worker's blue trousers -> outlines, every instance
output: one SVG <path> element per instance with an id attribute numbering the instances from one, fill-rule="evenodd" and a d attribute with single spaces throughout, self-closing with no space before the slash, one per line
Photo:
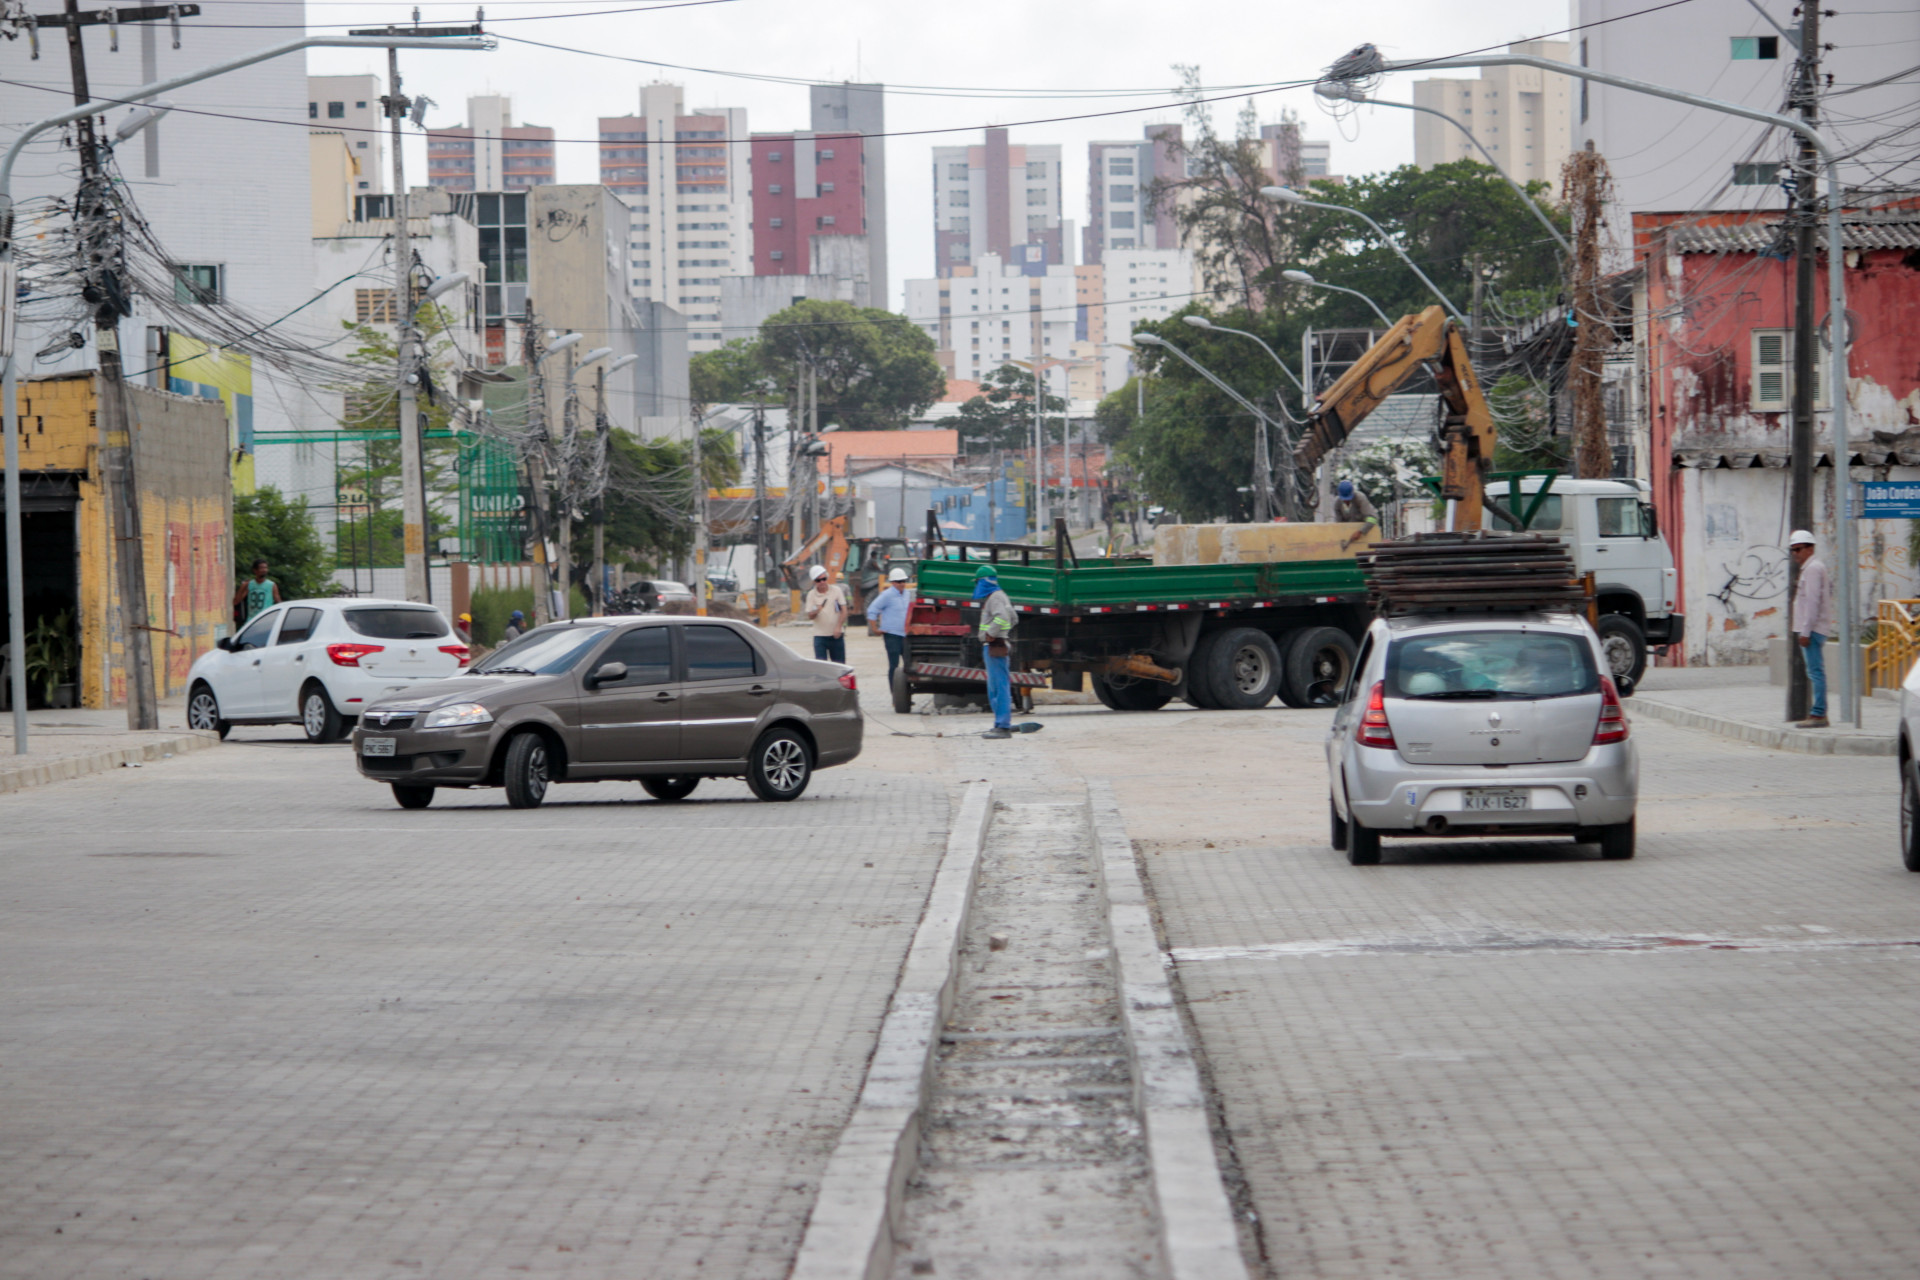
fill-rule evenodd
<path id="1" fill-rule="evenodd" d="M 987 653 L 984 658 L 989 703 L 993 711 L 995 728 L 1010 728 L 1012 708 L 1010 673 L 1010 657 L 996 657 Z"/>

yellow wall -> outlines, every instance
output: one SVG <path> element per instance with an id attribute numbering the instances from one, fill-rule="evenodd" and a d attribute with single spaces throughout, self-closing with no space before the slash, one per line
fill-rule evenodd
<path id="1" fill-rule="evenodd" d="M 311 130 L 309 135 L 312 197 L 312 234 L 316 239 L 339 236 L 343 225 L 351 222 L 355 181 L 362 168 L 344 134 L 337 131 Z"/>
<path id="2" fill-rule="evenodd" d="M 231 486 L 228 469 L 226 416 L 219 403 L 133 387 L 128 390 L 135 417 L 136 466 L 156 685 L 161 698 L 183 693 L 192 660 L 230 630 L 234 577 L 231 564 Z M 80 559 L 80 696 L 87 708 L 125 704 L 124 646 L 112 605 L 115 594 L 109 554 L 112 544 L 111 522 L 100 480 L 95 378 L 87 374 L 22 382 L 19 400 L 23 469 L 81 472 L 78 523 Z"/>

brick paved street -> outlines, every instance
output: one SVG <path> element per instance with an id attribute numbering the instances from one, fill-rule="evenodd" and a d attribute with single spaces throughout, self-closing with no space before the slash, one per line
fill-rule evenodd
<path id="1" fill-rule="evenodd" d="M 347 747 L 308 748 L 289 731 L 238 730 L 229 745 L 155 766 L 38 788 L 6 799 L 0 938 L 0 1277 L 783 1276 L 825 1160 L 852 1101 L 944 840 L 949 797 L 941 779 L 890 773 L 880 756 L 819 775 L 808 797 L 791 806 L 754 803 L 740 782 L 705 783 L 688 805 L 657 805 L 630 783 L 561 789 L 541 811 L 508 811 L 497 792 L 445 793 L 430 811 L 407 813 L 353 771 Z"/>

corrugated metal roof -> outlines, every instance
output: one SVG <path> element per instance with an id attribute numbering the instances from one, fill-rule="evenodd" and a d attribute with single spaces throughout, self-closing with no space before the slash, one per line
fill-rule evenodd
<path id="1" fill-rule="evenodd" d="M 1694 225 L 1677 229 L 1672 236 L 1672 245 L 1679 253 L 1762 253 L 1778 247 L 1784 248 L 1783 239 L 1787 232 L 1778 218 L 1729 226 Z M 1920 249 L 1920 216 L 1903 212 L 1896 214 L 1847 216 L 1843 221 L 1843 240 L 1846 249 Z M 1825 227 L 1823 221 L 1818 237 L 1824 243 Z"/>

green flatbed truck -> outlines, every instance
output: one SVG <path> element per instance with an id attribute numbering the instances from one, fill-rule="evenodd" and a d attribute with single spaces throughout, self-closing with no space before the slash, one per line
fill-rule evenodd
<path id="1" fill-rule="evenodd" d="M 985 678 L 973 591 L 979 565 L 992 562 L 1020 618 L 1013 637 L 1013 682 L 1017 696 L 1037 687 L 1092 691 L 1110 710 L 1155 711 L 1176 697 L 1205 709 L 1252 709 L 1278 697 L 1290 707 L 1331 705 L 1346 682 L 1360 637 L 1371 619 L 1362 572 L 1353 559 L 1251 564 L 1157 565 L 1147 558 L 1096 559 L 1076 557 L 1062 527 L 1056 527 L 1053 546 L 945 541 L 929 528 L 933 557 L 919 561 L 904 656 L 891 690 L 896 712 L 907 713 L 916 693 L 980 695 Z"/>

